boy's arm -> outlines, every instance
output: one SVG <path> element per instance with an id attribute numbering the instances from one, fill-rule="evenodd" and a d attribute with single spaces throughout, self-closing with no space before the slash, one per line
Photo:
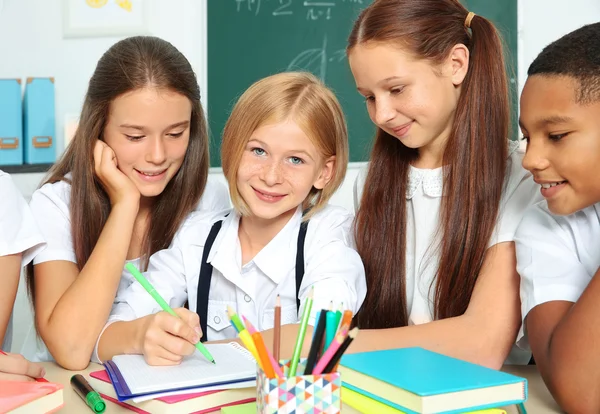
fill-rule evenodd
<path id="1" fill-rule="evenodd" d="M 562 408 L 568 412 L 600 412 L 600 353 L 597 348 L 600 343 L 600 268 L 577 302 L 559 301 L 546 302 L 533 308 L 527 316 L 525 322 L 530 345 L 537 365 L 549 389 Z"/>

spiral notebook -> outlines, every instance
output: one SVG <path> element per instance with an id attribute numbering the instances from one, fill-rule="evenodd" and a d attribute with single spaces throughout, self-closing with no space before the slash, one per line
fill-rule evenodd
<path id="1" fill-rule="evenodd" d="M 256 380 L 256 366 L 253 357 L 247 350 L 236 343 L 227 344 L 211 344 L 205 345 L 215 359 L 216 364 L 210 363 L 198 352 L 184 358 L 181 364 L 174 366 L 151 366 L 146 363 L 142 355 L 118 355 L 103 363 L 120 402 L 129 399 L 159 392 L 193 389 L 197 390 L 206 387 L 225 389 L 232 387 L 237 383 Z"/>

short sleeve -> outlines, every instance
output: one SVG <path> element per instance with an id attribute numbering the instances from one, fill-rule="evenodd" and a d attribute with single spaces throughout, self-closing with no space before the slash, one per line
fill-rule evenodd
<path id="1" fill-rule="evenodd" d="M 229 193 L 227 187 L 215 177 L 209 176 L 204 192 L 196 208 L 196 211 L 204 211 L 213 212 L 226 210 L 230 208 L 230 202 Z"/>
<path id="2" fill-rule="evenodd" d="M 512 152 L 508 159 L 507 166 L 507 174 L 500 204 L 497 223 L 489 243 L 488 248 L 496 244 L 509 241 L 513 241 L 516 230 L 527 209 L 534 204 L 542 200 L 541 194 L 530 173 L 521 166 L 523 153 L 517 149 L 515 144 L 511 143 Z"/>
<path id="3" fill-rule="evenodd" d="M 368 171 L 368 164 L 359 170 L 356 180 L 355 178 L 353 191 L 355 212 L 359 207 L 362 196 L 363 190 L 367 175 Z"/>
<path id="4" fill-rule="evenodd" d="M 573 237 L 573 231 L 564 225 L 559 224 L 558 220 L 565 221 L 554 216 L 542 207 L 544 201 L 529 209 L 523 219 L 516 233 L 515 240 L 517 259 L 517 270 L 521 277 L 521 313 L 523 322 L 530 311 L 538 305 L 552 301 L 563 301 L 576 302 L 590 282 L 592 275 L 579 259 L 576 242 Z M 523 325 L 517 337 L 517 344 L 524 349 L 529 348 Z"/>
<path id="5" fill-rule="evenodd" d="M 0 202 L 0 256 L 18 254 L 22 254 L 22 266 L 27 265 L 45 246 L 44 240 L 37 226 L 29 207 L 18 189 L 13 182 L 9 175 L 0 171 L 0 194 L 2 198 L 2 202 Z"/>
<path id="6" fill-rule="evenodd" d="M 71 186 L 67 183 L 62 181 L 52 184 L 46 184 L 34 192 L 30 204 L 31 210 L 38 227 L 47 243 L 47 247 L 35 257 L 34 264 L 37 264 L 50 261 L 62 260 L 76 263 L 75 254 L 72 241 L 71 222 L 69 208 Z"/>
<path id="7" fill-rule="evenodd" d="M 366 295 L 366 283 L 364 267 L 359 255 L 353 247 L 352 229 L 353 215 L 340 207 L 328 206 L 321 216 L 316 220 L 317 216 L 313 217 L 309 223 L 306 243 L 308 247 L 305 259 L 306 266 L 305 275 L 300 290 L 299 295 L 302 305 L 312 286 L 314 286 L 314 298 L 310 323 L 314 324 L 316 312 L 321 309 L 329 307 L 331 300 L 336 308 L 342 302 L 345 309 L 349 309 L 356 313 L 362 304 Z"/>

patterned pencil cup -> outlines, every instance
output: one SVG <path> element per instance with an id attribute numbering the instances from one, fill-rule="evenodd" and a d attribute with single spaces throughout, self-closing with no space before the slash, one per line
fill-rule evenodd
<path id="1" fill-rule="evenodd" d="M 257 412 L 261 414 L 301 414 L 305 413 L 316 414 L 330 414 L 341 413 L 341 376 L 339 372 L 319 375 L 296 376 L 287 378 L 287 373 L 289 369 L 289 361 L 287 361 L 283 368 L 286 378 L 280 378 L 268 379 L 263 370 L 257 367 Z M 301 360 L 296 372 L 303 373 L 305 360 Z"/>

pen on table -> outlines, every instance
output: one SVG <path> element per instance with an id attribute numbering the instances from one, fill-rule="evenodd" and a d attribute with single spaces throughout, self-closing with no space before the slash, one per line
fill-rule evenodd
<path id="1" fill-rule="evenodd" d="M 281 296 L 277 295 L 276 300 L 274 311 L 274 327 L 273 350 L 273 356 L 275 361 L 279 364 L 280 354 L 280 346 L 281 324 L 281 302 L 280 297 Z"/>
<path id="2" fill-rule="evenodd" d="M 38 382 L 48 382 L 45 378 L 41 377 L 37 378 L 35 378 L 35 381 Z M 0 354 L 8 356 L 8 354 L 2 350 L 0 348 Z M 43 372 L 43 375 L 45 375 L 45 369 Z"/>
<path id="3" fill-rule="evenodd" d="M 155 300 L 160 306 L 164 311 L 178 318 L 179 317 L 171 308 L 150 283 L 135 266 L 131 263 L 127 263 L 125 266 L 126 268 L 142 286 Z M 215 364 L 215 360 L 206 347 L 199 341 L 195 346 L 204 356 L 207 360 Z"/>
<path id="4" fill-rule="evenodd" d="M 313 302 L 314 290 L 314 285 L 310 291 L 306 300 L 295 346 L 289 369 L 288 376 L 291 377 L 295 376 L 300 357 L 300 355 L 305 336 L 309 318 L 312 307 Z"/>
<path id="5" fill-rule="evenodd" d="M 104 412 L 106 408 L 106 404 L 103 400 L 99 393 L 94 390 L 90 385 L 86 379 L 80 374 L 76 374 L 71 377 L 70 381 L 71 385 L 75 391 L 84 401 L 90 408 L 94 413 L 100 413 Z"/>

